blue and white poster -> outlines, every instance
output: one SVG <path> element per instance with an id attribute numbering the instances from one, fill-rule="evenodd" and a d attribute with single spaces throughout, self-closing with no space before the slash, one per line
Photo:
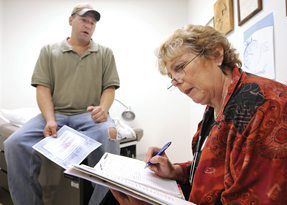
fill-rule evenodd
<path id="1" fill-rule="evenodd" d="M 243 69 L 248 72 L 264 77 L 275 80 L 274 54 L 273 31 L 273 13 L 271 13 L 259 21 L 250 28 L 244 32 L 244 45 L 245 47 L 243 55 Z"/>

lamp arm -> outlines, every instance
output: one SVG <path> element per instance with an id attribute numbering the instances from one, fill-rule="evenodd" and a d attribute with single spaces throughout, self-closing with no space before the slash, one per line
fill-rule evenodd
<path id="1" fill-rule="evenodd" d="M 118 100 L 117 99 L 113 99 L 123 105 L 125 108 L 129 108 L 128 107 Z"/>

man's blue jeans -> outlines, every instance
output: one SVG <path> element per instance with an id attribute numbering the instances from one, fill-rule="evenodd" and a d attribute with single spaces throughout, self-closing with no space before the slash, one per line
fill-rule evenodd
<path id="1" fill-rule="evenodd" d="M 41 159 L 32 147 L 35 144 L 44 138 L 43 132 L 46 122 L 41 114 L 27 122 L 4 142 L 5 152 L 5 156 L 7 164 L 7 168 L 9 187 L 12 199 L 15 205 L 39 205 L 44 204 L 42 198 L 42 189 L 38 181 L 38 177 L 40 173 L 41 165 Z M 87 157 L 88 165 L 94 167 L 104 153 L 108 152 L 116 154 L 120 154 L 119 142 L 118 140 L 110 139 L 109 134 L 109 127 L 116 127 L 113 121 L 108 115 L 108 121 L 101 123 L 96 123 L 91 117 L 90 112 L 69 116 L 59 114 L 55 114 L 56 121 L 59 129 L 63 126 L 66 125 L 80 132 L 103 144 Z M 89 204 L 95 205 L 101 202 L 108 190 L 108 188 L 94 184 L 93 185 L 95 188 Z"/>

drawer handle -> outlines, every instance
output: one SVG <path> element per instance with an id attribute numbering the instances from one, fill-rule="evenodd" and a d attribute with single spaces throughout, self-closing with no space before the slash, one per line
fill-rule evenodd
<path id="1" fill-rule="evenodd" d="M 0 168 L 0 172 L 1 171 L 7 174 L 7 171 Z"/>
<path id="2" fill-rule="evenodd" d="M 65 177 L 71 180 L 77 180 L 77 177 L 67 174 L 64 173 L 64 177 Z"/>

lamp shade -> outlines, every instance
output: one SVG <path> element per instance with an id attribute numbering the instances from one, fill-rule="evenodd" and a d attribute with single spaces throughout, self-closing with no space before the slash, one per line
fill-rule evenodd
<path id="1" fill-rule="evenodd" d="M 131 121 L 135 119 L 135 114 L 131 109 L 129 106 L 122 114 L 123 115 L 121 115 L 123 119 L 127 121 Z"/>
<path id="2" fill-rule="evenodd" d="M 125 105 L 120 101 L 116 99 L 113 99 L 123 105 L 126 109 L 124 110 L 121 116 L 125 121 L 131 121 L 135 119 L 135 114 L 132 110 L 131 107 L 128 107 Z"/>

